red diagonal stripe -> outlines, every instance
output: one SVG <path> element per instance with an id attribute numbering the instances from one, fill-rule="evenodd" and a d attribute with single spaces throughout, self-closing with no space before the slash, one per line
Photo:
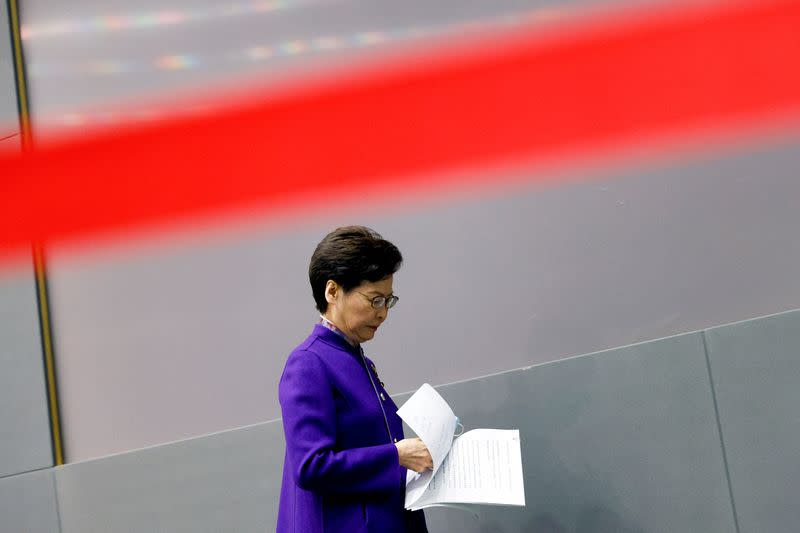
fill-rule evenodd
<path id="1" fill-rule="evenodd" d="M 534 34 L 494 43 L 488 52 L 485 42 L 432 57 L 416 57 L 352 76 L 252 100 L 249 104 L 210 117 L 178 120 L 31 154 L 26 160 L 0 160 L 0 248 L 13 249 L 34 240 L 51 242 L 101 231 L 250 206 L 266 209 L 285 200 L 332 201 L 324 194 L 356 196 L 380 186 L 424 187 L 445 170 L 484 168 L 512 161 L 530 161 L 591 146 L 625 143 L 671 131 L 691 130 L 725 121 L 771 117 L 800 105 L 800 1 L 762 1 L 708 4 L 621 18 L 575 22 L 547 35 Z"/>

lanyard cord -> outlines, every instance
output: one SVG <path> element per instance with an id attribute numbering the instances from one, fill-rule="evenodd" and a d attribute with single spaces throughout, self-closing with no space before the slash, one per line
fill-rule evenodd
<path id="1" fill-rule="evenodd" d="M 390 442 L 396 442 L 393 438 L 384 407 L 380 397 L 380 393 L 378 391 L 364 355 L 363 348 L 359 347 L 359 352 L 365 369 L 367 373 L 371 383 L 380 407 L 382 412 Z"/>

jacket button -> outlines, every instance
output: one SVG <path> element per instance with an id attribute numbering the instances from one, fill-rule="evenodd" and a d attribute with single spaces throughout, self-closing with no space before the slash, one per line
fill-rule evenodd
<path id="1" fill-rule="evenodd" d="M 385 397 L 383 393 L 380 393 L 380 397 L 382 401 L 385 401 L 386 400 Z"/>
<path id="2" fill-rule="evenodd" d="M 398 442 L 398 439 L 396 438 L 393 439 L 395 444 L 396 443 Z"/>

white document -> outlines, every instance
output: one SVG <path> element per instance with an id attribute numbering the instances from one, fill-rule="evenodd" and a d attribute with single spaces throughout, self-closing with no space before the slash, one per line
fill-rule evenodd
<path id="1" fill-rule="evenodd" d="M 415 510 L 432 504 L 451 503 L 465 503 L 524 506 L 525 502 L 522 469 L 519 430 L 476 429 L 466 433 L 456 439 L 445 461 L 431 481 L 423 494 L 411 508 Z"/>
<path id="2" fill-rule="evenodd" d="M 430 506 L 452 503 L 493 504 L 525 506 L 519 431 L 486 429 L 472 430 L 454 439 L 454 432 L 459 420 L 444 399 L 429 384 L 425 384 L 398 410 L 398 414 L 427 446 L 433 459 L 434 470 L 419 474 L 408 470 L 405 505 L 407 509 L 415 510 Z"/>
<path id="3" fill-rule="evenodd" d="M 427 446 L 433 460 L 433 470 L 421 474 L 408 470 L 405 506 L 410 507 L 420 498 L 427 488 L 436 472 L 443 463 L 451 447 L 457 423 L 457 418 L 450 407 L 442 397 L 437 393 L 433 387 L 426 383 L 398 410 L 398 414 L 415 433 Z"/>

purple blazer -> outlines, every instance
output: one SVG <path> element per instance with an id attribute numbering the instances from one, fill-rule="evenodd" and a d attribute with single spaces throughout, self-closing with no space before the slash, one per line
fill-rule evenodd
<path id="1" fill-rule="evenodd" d="M 402 421 L 396 414 L 397 407 L 381 384 L 370 360 L 338 334 L 317 324 L 310 336 L 289 355 L 279 385 L 279 399 L 282 411 L 286 445 L 277 529 L 277 533 L 427 533 L 423 512 L 404 511 L 406 469 L 400 466 L 394 441 L 403 439 Z"/>

